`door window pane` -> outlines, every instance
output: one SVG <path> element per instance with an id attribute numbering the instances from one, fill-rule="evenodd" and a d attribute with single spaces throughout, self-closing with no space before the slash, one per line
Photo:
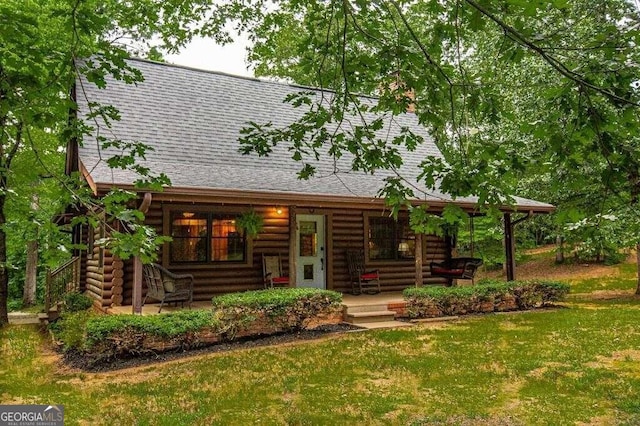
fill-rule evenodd
<path id="1" fill-rule="evenodd" d="M 304 265 L 303 270 L 303 279 L 306 280 L 313 280 L 314 278 L 314 265 L 312 264 L 307 264 L 309 265 Z"/>
<path id="2" fill-rule="evenodd" d="M 314 221 L 301 221 L 299 226 L 300 228 L 300 235 L 299 248 L 300 256 L 305 257 L 313 257 L 317 256 L 317 223 Z"/>

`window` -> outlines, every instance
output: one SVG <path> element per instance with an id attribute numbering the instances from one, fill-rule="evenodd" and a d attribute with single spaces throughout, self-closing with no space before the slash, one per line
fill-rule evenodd
<path id="1" fill-rule="evenodd" d="M 171 223 L 171 236 L 173 240 L 170 244 L 170 259 L 171 263 L 184 262 L 211 263 L 209 262 L 241 262 L 245 260 L 246 246 L 246 240 L 243 232 L 236 227 L 236 214 L 217 214 L 205 212 L 174 211 L 170 213 Z"/>
<path id="2" fill-rule="evenodd" d="M 368 244 L 370 260 L 394 260 L 411 259 L 415 258 L 415 235 L 409 226 L 408 219 L 404 219 L 400 218 L 396 221 L 391 218 L 383 217 L 369 217 Z"/>

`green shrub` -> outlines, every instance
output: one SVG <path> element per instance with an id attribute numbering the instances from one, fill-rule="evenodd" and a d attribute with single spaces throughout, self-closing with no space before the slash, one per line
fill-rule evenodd
<path id="1" fill-rule="evenodd" d="M 64 310 L 68 312 L 75 312 L 84 311 L 92 307 L 93 301 L 90 297 L 82 293 L 76 292 L 69 292 L 64 297 Z"/>
<path id="2" fill-rule="evenodd" d="M 293 331 L 305 328 L 308 321 L 320 315 L 333 313 L 341 307 L 342 294 L 336 292 L 309 288 L 280 288 L 229 294 L 213 298 L 212 302 L 214 310 L 218 311 L 224 320 L 228 327 L 226 331 L 229 338 L 242 331 L 264 318 L 269 319 L 273 328 L 282 331 Z"/>
<path id="3" fill-rule="evenodd" d="M 452 287 L 430 286 L 405 289 L 403 293 L 407 303 L 407 312 L 410 318 L 419 318 L 434 317 L 446 315 L 460 315 L 468 313 L 473 313 L 527 309 L 546 305 L 552 302 L 561 300 L 569 292 L 569 285 L 555 282 L 524 281 L 501 282 L 494 280 L 481 280 L 477 286 L 463 287 Z"/>
<path id="4" fill-rule="evenodd" d="M 49 325 L 49 329 L 53 334 L 57 341 L 62 343 L 64 350 L 75 349 L 82 349 L 86 347 L 87 343 L 86 335 L 87 325 L 89 319 L 98 315 L 90 311 L 85 310 L 74 312 L 66 312 L 56 321 Z"/>
<path id="5" fill-rule="evenodd" d="M 56 337 L 63 344 L 65 349 L 75 349 L 93 362 L 154 352 L 178 349 L 189 349 L 216 342 L 232 340 L 239 335 L 252 336 L 261 333 L 271 333 L 301 329 L 324 315 L 340 312 L 341 294 L 333 292 L 310 289 L 279 289 L 226 295 L 214 299 L 214 310 L 188 310 L 151 316 L 129 315 L 98 315 L 85 311 L 64 313 L 62 318 L 49 327 Z"/>
<path id="6" fill-rule="evenodd" d="M 7 303 L 7 308 L 9 312 L 20 311 L 23 307 L 23 303 L 22 299 L 9 299 Z"/>
<path id="7" fill-rule="evenodd" d="M 228 294 L 212 298 L 212 303 L 214 308 L 221 309 L 236 307 L 251 308 L 271 311 L 277 313 L 302 301 L 311 301 L 329 303 L 340 303 L 342 299 L 342 294 L 332 291 L 309 288 L 277 288 L 271 289 Z"/>
<path id="8" fill-rule="evenodd" d="M 542 298 L 543 304 L 563 300 L 570 290 L 570 285 L 565 283 L 555 282 L 535 282 L 539 290 L 542 294 Z"/>
<path id="9" fill-rule="evenodd" d="M 138 315 L 108 315 L 91 318 L 87 324 L 87 344 L 91 346 L 111 337 L 133 332 L 156 337 L 171 338 L 208 328 L 219 328 L 219 321 L 213 312 L 205 310 L 189 310 L 159 315 L 142 316 Z"/>

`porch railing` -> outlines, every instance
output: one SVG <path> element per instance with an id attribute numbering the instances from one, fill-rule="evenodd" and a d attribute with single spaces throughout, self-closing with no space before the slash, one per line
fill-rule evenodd
<path id="1" fill-rule="evenodd" d="M 52 307 L 63 300 L 65 294 L 74 291 L 79 291 L 80 287 L 80 267 L 81 269 L 80 257 L 74 257 L 69 260 L 53 271 L 47 269 L 46 284 L 46 292 L 45 309 L 48 313 Z"/>

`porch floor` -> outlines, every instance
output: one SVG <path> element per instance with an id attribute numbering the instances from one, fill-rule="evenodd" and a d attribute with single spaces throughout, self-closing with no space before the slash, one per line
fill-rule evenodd
<path id="1" fill-rule="evenodd" d="M 395 306 L 404 305 L 404 301 L 401 292 L 385 292 L 373 295 L 365 294 L 359 295 L 343 294 L 343 305 L 347 308 L 356 306 L 379 305 Z M 128 305 L 110 307 L 106 313 L 113 314 L 132 314 L 132 306 Z M 147 303 L 142 308 L 142 315 L 157 315 L 160 303 Z M 192 309 L 211 309 L 211 300 L 206 301 L 194 301 L 192 304 Z M 172 304 L 165 304 L 162 309 L 162 313 L 174 312 L 182 310 L 181 303 L 176 306 Z"/>
<path id="2" fill-rule="evenodd" d="M 142 315 L 157 315 L 161 303 L 146 303 L 142 308 Z M 107 313 L 112 314 L 131 314 L 133 313 L 131 305 L 124 305 L 122 306 L 118 306 L 112 307 L 107 310 Z M 184 309 L 179 302 L 176 307 L 174 304 L 165 304 L 162 308 L 162 313 L 176 312 L 185 309 L 189 309 L 185 306 Z M 206 301 L 196 301 L 192 302 L 191 307 L 193 309 L 211 309 L 211 300 Z"/>

